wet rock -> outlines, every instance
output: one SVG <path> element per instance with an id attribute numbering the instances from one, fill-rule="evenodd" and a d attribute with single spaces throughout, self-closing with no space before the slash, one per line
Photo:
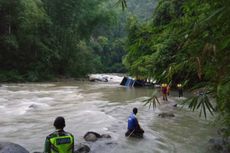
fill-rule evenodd
<path id="1" fill-rule="evenodd" d="M 87 133 L 84 137 L 85 140 L 88 141 L 94 141 L 92 142 L 97 141 L 97 138 L 95 134 L 91 133 Z"/>
<path id="2" fill-rule="evenodd" d="M 110 138 L 112 137 L 108 134 L 103 134 L 102 133 L 101 138 Z"/>
<path id="3" fill-rule="evenodd" d="M 230 153 L 230 138 L 224 139 L 221 137 L 217 138 L 213 138 L 209 140 L 209 143 L 208 150 L 213 153 Z"/>
<path id="4" fill-rule="evenodd" d="M 223 142 L 222 139 L 218 138 L 213 139 L 215 138 L 213 138 L 209 140 L 209 148 L 207 148 L 213 152 L 222 152 L 223 151 L 223 147 L 222 146 Z"/>
<path id="5" fill-rule="evenodd" d="M 126 137 L 129 138 L 127 137 L 139 138 L 143 138 L 143 133 L 136 133 L 128 130 L 125 134 Z"/>
<path id="6" fill-rule="evenodd" d="M 24 148 L 21 146 L 20 145 L 8 142 L 0 142 L 0 153 L 29 153 L 29 151 L 28 151 Z"/>
<path id="7" fill-rule="evenodd" d="M 34 109 L 38 108 L 38 106 L 34 104 L 31 104 L 29 107 L 29 108 Z"/>
<path id="8" fill-rule="evenodd" d="M 177 104 L 174 104 L 173 107 L 177 107 Z"/>
<path id="9" fill-rule="evenodd" d="M 108 134 L 103 134 L 101 135 L 95 132 L 89 131 L 91 132 L 87 132 L 84 136 L 84 139 L 87 141 L 93 141 L 91 142 L 97 141 L 98 138 L 110 138 L 112 137 Z"/>
<path id="10" fill-rule="evenodd" d="M 91 131 L 87 132 L 84 136 L 84 137 L 90 134 L 92 134 L 96 136 L 97 138 L 101 138 L 101 135 L 95 132 Z"/>
<path id="11" fill-rule="evenodd" d="M 75 153 L 86 153 L 90 152 L 90 147 L 88 145 L 82 144 L 80 144 L 74 147 L 76 148 L 74 152 Z"/>
<path id="12" fill-rule="evenodd" d="M 159 113 L 161 114 L 157 115 L 163 118 L 168 117 L 174 117 L 176 116 L 172 113 L 162 112 L 164 113 Z"/>

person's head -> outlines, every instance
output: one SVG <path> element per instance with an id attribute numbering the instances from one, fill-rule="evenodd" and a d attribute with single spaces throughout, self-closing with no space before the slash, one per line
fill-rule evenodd
<path id="1" fill-rule="evenodd" d="M 63 129 L 65 126 L 65 119 L 62 117 L 60 116 L 56 118 L 53 124 L 56 129 Z"/>
<path id="2" fill-rule="evenodd" d="M 136 115 L 138 111 L 138 109 L 137 108 L 133 108 L 133 113 Z"/>

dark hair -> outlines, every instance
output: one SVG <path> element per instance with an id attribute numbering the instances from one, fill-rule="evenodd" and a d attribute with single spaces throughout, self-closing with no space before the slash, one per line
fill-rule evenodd
<path id="1" fill-rule="evenodd" d="M 137 114 L 138 110 L 136 107 L 134 108 L 133 109 L 133 113 L 136 114 Z"/>
<path id="2" fill-rule="evenodd" d="M 56 118 L 53 124 L 56 129 L 63 129 L 65 126 L 65 119 L 62 117 L 60 116 Z"/>

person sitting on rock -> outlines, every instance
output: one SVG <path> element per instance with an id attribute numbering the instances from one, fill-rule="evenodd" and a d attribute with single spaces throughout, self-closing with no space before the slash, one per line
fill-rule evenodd
<path id="1" fill-rule="evenodd" d="M 52 133 L 48 136 L 46 138 L 45 142 L 45 146 L 44 153 L 74 153 L 74 136 L 70 133 L 66 132 L 63 130 L 65 126 L 65 119 L 62 117 L 57 117 L 54 122 L 54 124 L 53 124 L 56 129 L 56 131 Z"/>
<path id="2" fill-rule="evenodd" d="M 133 108 L 133 112 L 131 114 L 128 119 L 128 130 L 125 135 L 125 136 L 129 137 L 130 136 L 143 137 L 144 130 L 141 128 L 136 117 L 136 115 L 138 111 L 138 109 L 137 108 Z"/>

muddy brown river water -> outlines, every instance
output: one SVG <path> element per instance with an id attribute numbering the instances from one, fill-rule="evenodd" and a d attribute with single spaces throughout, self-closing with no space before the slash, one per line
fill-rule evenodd
<path id="1" fill-rule="evenodd" d="M 100 133 L 106 133 L 112 135 L 112 140 L 117 145 L 108 146 L 104 148 L 101 144 L 92 146 L 92 152 L 99 153 L 206 153 L 208 140 L 214 135 L 216 130 L 210 126 L 210 120 L 205 120 L 199 117 L 197 112 L 192 112 L 186 109 L 171 107 L 175 102 L 181 100 L 173 95 L 169 97 L 169 102 L 165 102 L 161 101 L 161 105 L 154 110 L 143 105 L 143 100 L 152 94 L 153 89 L 145 88 L 130 88 L 121 86 L 117 83 L 87 82 L 72 81 L 72 82 L 41 83 L 9 84 L 2 84 L 0 88 L 0 136 L 0 141 L 8 141 L 20 144 L 31 152 L 37 151 L 41 152 L 43 148 L 45 137 L 54 130 L 52 124 L 56 116 L 64 116 L 66 120 L 66 126 L 65 130 L 74 134 L 76 144 L 84 142 L 83 136 L 88 131 L 94 131 Z M 138 118 L 140 123 L 145 131 L 144 139 L 125 138 L 124 134 L 127 127 L 127 119 L 133 107 L 139 108 Z M 171 112 L 176 115 L 172 118 L 161 118 L 157 115 L 162 112 Z"/>

